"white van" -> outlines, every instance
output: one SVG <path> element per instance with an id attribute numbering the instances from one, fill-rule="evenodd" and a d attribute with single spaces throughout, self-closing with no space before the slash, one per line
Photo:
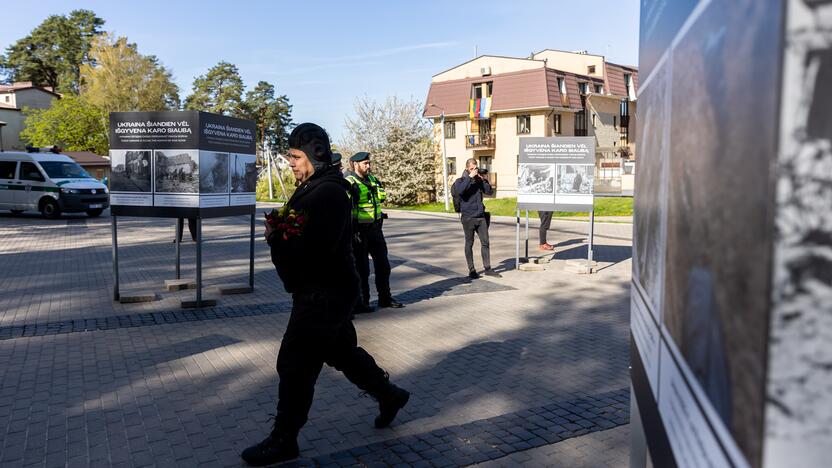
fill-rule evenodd
<path id="1" fill-rule="evenodd" d="M 15 215 L 27 211 L 40 211 L 45 218 L 58 218 L 62 212 L 84 212 L 93 217 L 99 216 L 109 205 L 108 189 L 105 185 L 93 178 L 71 158 L 65 155 L 49 153 L 0 152 L 0 210 L 10 210 Z"/>

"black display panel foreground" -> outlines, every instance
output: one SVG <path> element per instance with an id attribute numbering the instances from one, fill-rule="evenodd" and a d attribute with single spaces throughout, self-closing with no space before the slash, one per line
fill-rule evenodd
<path id="1" fill-rule="evenodd" d="M 255 144 L 256 126 L 252 121 L 197 111 L 166 111 L 162 112 L 116 112 L 110 114 L 110 152 L 111 166 L 110 199 L 112 215 L 118 216 L 167 217 L 193 217 L 206 218 L 250 214 L 254 211 L 257 174 Z"/>

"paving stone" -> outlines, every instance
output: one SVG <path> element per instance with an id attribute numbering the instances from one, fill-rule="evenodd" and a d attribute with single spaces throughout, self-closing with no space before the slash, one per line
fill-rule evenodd
<path id="1" fill-rule="evenodd" d="M 500 263 L 504 278 L 468 281 L 457 219 L 395 213 L 385 227 L 393 267 L 393 293 L 408 307 L 360 316 L 355 322 L 360 342 L 391 375 L 392 380 L 414 394 L 391 428 L 378 431 L 371 426 L 378 407 L 372 400 L 356 398 L 358 391 L 338 372 L 325 366 L 319 379 L 310 418 L 300 437 L 304 458 L 297 467 L 337 459 L 341 465 L 430 463 L 434 466 L 464 465 L 546 448 L 563 438 L 590 437 L 607 427 L 618 430 L 628 419 L 629 226 L 599 225 L 596 233 L 599 274 L 579 277 L 562 271 L 565 260 L 586 254 L 567 241 L 583 234 L 585 225 L 555 221 L 554 238 L 558 246 L 547 270 L 531 275 L 503 269 L 513 263 L 513 226 L 492 223 L 492 258 Z M 130 304 L 113 303 L 108 223 L 101 219 L 42 228 L 47 221 L 33 218 L 4 218 L 0 214 L 0 254 L 15 274 L 0 273 L 0 362 L 0 420 L 10 422 L 0 428 L 0 440 L 10 441 L 20 433 L 31 450 L 13 454 L 24 464 L 43 464 L 48 455 L 65 457 L 58 464 L 77 464 L 80 448 L 88 455 L 88 465 L 144 465 L 149 454 L 158 466 L 240 465 L 239 452 L 266 436 L 278 381 L 273 367 L 290 308 L 290 297 L 282 289 L 263 242 L 256 243 L 255 292 L 224 297 L 221 305 L 186 311 L 178 306 L 185 292 L 163 291 L 155 302 Z M 171 270 L 170 220 L 124 220 L 120 251 L 123 290 L 156 288 Z M 248 279 L 247 241 L 235 234 L 248 220 L 229 218 L 207 224 L 203 278 L 207 288 Z M 193 245 L 183 244 L 183 276 L 192 276 Z M 602 463 L 626 459 L 626 451 L 607 449 Z M 63 446 L 47 443 L 47 435 L 67 438 Z"/>

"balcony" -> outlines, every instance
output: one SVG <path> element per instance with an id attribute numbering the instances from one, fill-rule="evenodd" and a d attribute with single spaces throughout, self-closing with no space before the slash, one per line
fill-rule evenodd
<path id="1" fill-rule="evenodd" d="M 492 133 L 487 134 L 474 134 L 465 136 L 466 146 L 467 149 L 493 149 L 496 144 L 496 135 Z"/>

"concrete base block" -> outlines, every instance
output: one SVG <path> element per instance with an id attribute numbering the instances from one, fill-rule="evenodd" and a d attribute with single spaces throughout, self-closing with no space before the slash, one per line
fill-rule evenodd
<path id="1" fill-rule="evenodd" d="M 216 287 L 216 288 L 220 295 L 224 295 L 247 294 L 252 293 L 252 288 L 247 284 L 239 283 L 241 284 L 232 284 L 220 285 Z"/>
<path id="2" fill-rule="evenodd" d="M 181 308 L 196 308 L 197 306 L 196 295 L 181 299 Z M 203 295 L 201 302 L 201 307 L 209 307 L 216 306 L 218 302 L 216 298 L 209 296 Z"/>
<path id="3" fill-rule="evenodd" d="M 157 294 L 152 292 L 132 291 L 122 292 L 119 295 L 119 303 L 137 303 L 152 302 L 158 299 Z"/>
<path id="4" fill-rule="evenodd" d="M 167 291 L 176 291 L 190 289 L 196 289 L 196 283 L 195 279 L 179 279 L 165 280 L 164 284 Z"/>
<path id="5" fill-rule="evenodd" d="M 522 264 L 519 266 L 519 270 L 522 271 L 544 271 L 545 269 L 543 265 L 535 263 L 525 263 L 527 264 Z"/>
<path id="6" fill-rule="evenodd" d="M 578 274 L 588 274 L 595 273 L 597 266 L 597 262 L 592 261 L 590 265 L 586 260 L 570 260 L 566 262 L 565 271 Z"/>

